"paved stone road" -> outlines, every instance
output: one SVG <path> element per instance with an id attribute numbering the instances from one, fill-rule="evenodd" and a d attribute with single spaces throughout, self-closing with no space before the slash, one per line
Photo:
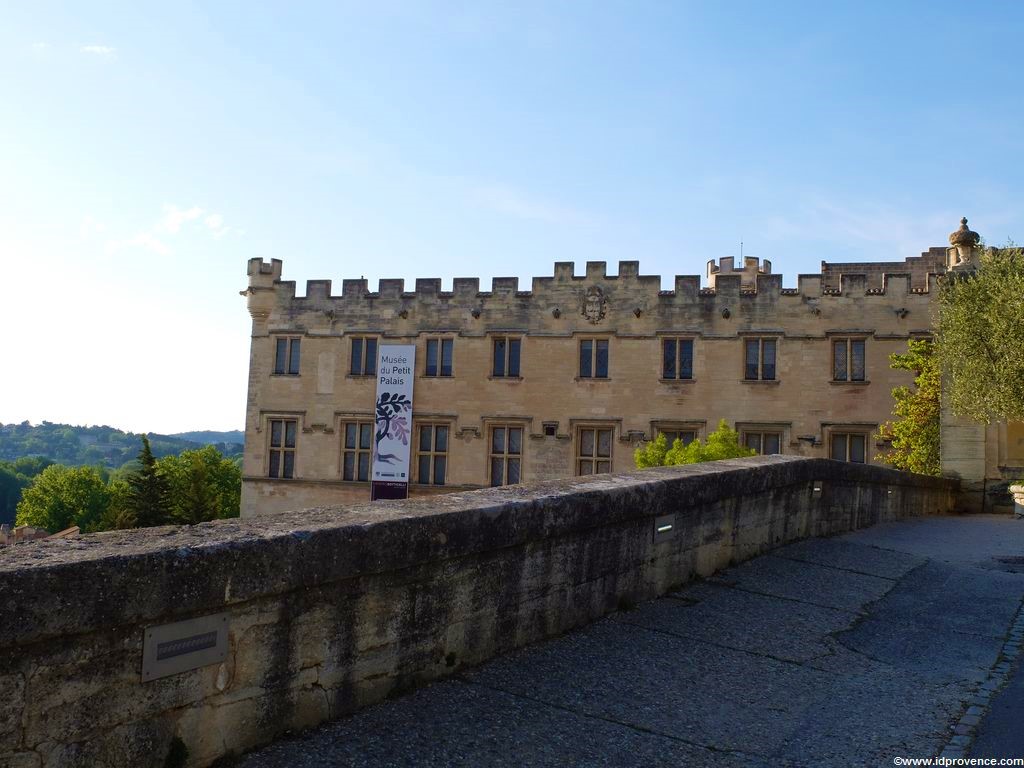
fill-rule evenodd
<path id="1" fill-rule="evenodd" d="M 838 538 L 797 543 L 561 638 L 533 646 L 407 696 L 253 753 L 239 763 L 247 768 L 306 766 L 892 766 L 895 758 L 966 754 L 979 721 L 984 731 L 990 698 L 1007 680 L 1023 629 L 1024 574 L 998 559 L 1024 556 L 1024 521 L 988 516 L 931 518 L 888 524 Z M 1023 727 L 1001 747 L 1024 757 Z"/>
<path id="2" fill-rule="evenodd" d="M 1015 671 L 1009 684 L 993 698 L 990 710 L 981 723 L 976 739 L 970 748 L 970 756 L 978 758 L 983 757 L 993 758 L 1024 757 L 1024 687 L 1024 675 L 1018 658 Z"/>

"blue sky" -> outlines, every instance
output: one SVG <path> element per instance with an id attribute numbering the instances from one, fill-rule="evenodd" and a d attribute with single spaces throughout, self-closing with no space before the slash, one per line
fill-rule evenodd
<path id="1" fill-rule="evenodd" d="M 49 3 L 2 3 L 0 39 L 0 317 L 8 341 L 0 376 L 0 421 L 104 423 L 141 432 L 241 427 L 244 413 L 250 322 L 241 297 L 248 257 L 283 258 L 286 279 L 384 278 L 453 276 L 548 275 L 555 260 L 639 260 L 645 274 L 703 274 L 706 260 L 739 253 L 771 259 L 787 286 L 825 260 L 892 260 L 942 244 L 963 214 L 992 243 L 1024 239 L 1021 67 L 1015 50 L 1024 35 L 1024 3 L 549 2 L 545 3 Z"/>

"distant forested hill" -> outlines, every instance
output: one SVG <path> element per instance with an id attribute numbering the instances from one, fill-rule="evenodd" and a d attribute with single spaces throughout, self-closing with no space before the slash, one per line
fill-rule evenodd
<path id="1" fill-rule="evenodd" d="M 205 445 L 211 444 L 215 445 L 220 443 L 227 444 L 235 444 L 241 446 L 244 442 L 244 432 L 239 430 L 222 432 L 208 431 L 197 431 L 176 433 L 169 436 Z"/>
<path id="2" fill-rule="evenodd" d="M 141 449 L 141 436 L 106 426 L 77 426 L 44 422 L 34 426 L 27 421 L 19 424 L 0 424 L 0 461 L 13 461 L 26 456 L 42 456 L 64 465 L 101 465 L 112 469 L 116 469 L 135 459 Z M 159 458 L 212 444 L 227 458 L 240 457 L 242 452 L 241 432 L 193 432 L 184 434 L 198 438 L 189 440 L 177 435 L 148 434 L 154 455 Z M 231 437 L 231 440 L 202 439 L 207 435 L 213 437 Z"/>

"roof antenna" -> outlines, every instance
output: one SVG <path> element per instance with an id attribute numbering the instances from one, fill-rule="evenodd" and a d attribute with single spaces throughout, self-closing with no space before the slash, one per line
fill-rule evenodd
<path id="1" fill-rule="evenodd" d="M 741 239 L 740 246 L 740 260 L 742 264 L 743 258 L 743 242 Z"/>

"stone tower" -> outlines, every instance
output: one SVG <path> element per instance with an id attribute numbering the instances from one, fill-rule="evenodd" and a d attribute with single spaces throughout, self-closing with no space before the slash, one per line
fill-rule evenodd
<path id="1" fill-rule="evenodd" d="M 962 485 L 961 501 L 966 511 L 981 512 L 985 509 L 986 448 L 993 429 L 967 418 L 955 416 L 949 406 L 946 399 L 942 396 L 940 423 L 940 464 L 942 475 L 959 478 Z M 969 230 L 965 216 L 959 228 L 949 235 L 950 247 L 947 251 L 947 266 L 949 273 L 945 279 L 957 279 L 973 273 L 978 267 L 981 250 L 979 233 Z"/>

